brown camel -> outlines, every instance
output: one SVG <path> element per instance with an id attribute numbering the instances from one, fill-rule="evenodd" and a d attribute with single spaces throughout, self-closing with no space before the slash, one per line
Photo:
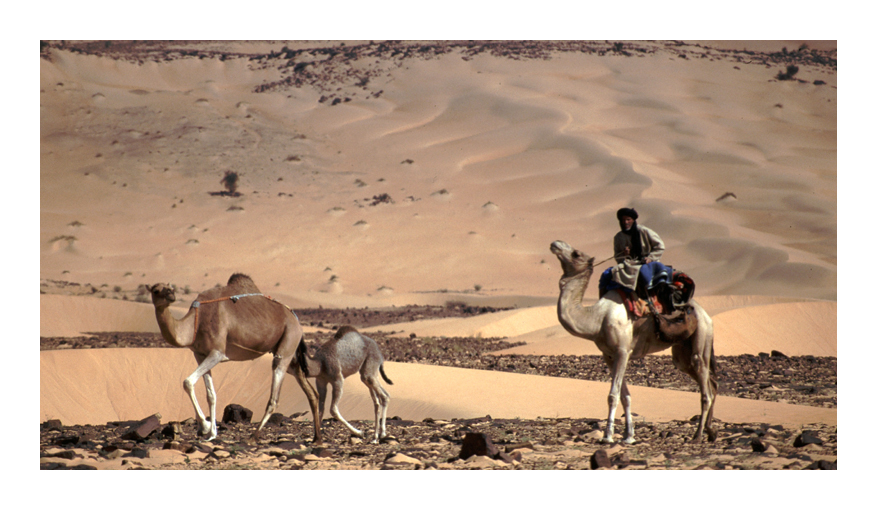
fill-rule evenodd
<path id="1" fill-rule="evenodd" d="M 372 443 L 376 444 L 387 435 L 386 428 L 386 415 L 390 396 L 381 385 L 378 374 L 389 384 L 393 384 L 384 371 L 383 364 L 384 360 L 379 347 L 374 340 L 362 334 L 350 326 L 343 326 L 336 333 L 334 337 L 319 347 L 313 357 L 308 357 L 308 377 L 315 377 L 319 401 L 319 411 L 318 420 L 322 421 L 328 385 L 332 385 L 332 399 L 330 407 L 331 416 L 337 419 L 357 437 L 364 437 L 363 432 L 353 426 L 343 418 L 338 408 L 343 391 L 344 379 L 356 372 L 360 372 L 360 378 L 369 389 L 375 411 L 375 428 Z"/>
<path id="2" fill-rule="evenodd" d="M 157 319 L 162 335 L 169 344 L 176 347 L 186 347 L 192 350 L 199 366 L 184 382 L 184 388 L 191 400 L 201 425 L 201 431 L 210 441 L 217 436 L 216 413 L 216 395 L 210 370 L 221 362 L 253 360 L 269 352 L 274 356 L 271 392 L 264 417 L 254 435 L 257 439 L 261 430 L 275 409 L 284 375 L 288 368 L 303 390 L 309 402 L 314 419 L 314 444 L 322 443 L 315 388 L 307 381 L 306 347 L 302 339 L 302 328 L 295 314 L 285 306 L 263 295 L 248 276 L 236 273 L 230 277 L 226 286 L 213 288 L 199 294 L 186 315 L 180 321 L 174 318 L 168 306 L 175 301 L 174 289 L 169 285 L 157 284 L 150 288 Z M 202 376 L 206 386 L 210 417 L 208 422 L 199 405 L 193 387 Z"/>
<path id="3" fill-rule="evenodd" d="M 705 430 L 710 441 L 715 440 L 715 432 L 710 426 L 717 392 L 716 365 L 713 350 L 713 325 L 710 317 L 695 301 L 691 301 L 697 316 L 697 329 L 688 339 L 680 343 L 669 343 L 659 340 L 653 320 L 639 321 L 635 327 L 617 291 L 609 291 L 592 306 L 583 306 L 582 299 L 593 271 L 594 259 L 560 241 L 551 244 L 551 250 L 560 261 L 564 273 L 559 282 L 558 319 L 569 333 L 593 341 L 600 350 L 610 370 L 611 386 L 608 399 L 609 411 L 607 426 L 602 442 L 613 443 L 615 413 L 620 394 L 626 420 L 625 443 L 634 443 L 634 427 L 631 411 L 631 397 L 624 379 L 628 360 L 672 348 L 672 358 L 676 368 L 690 376 L 698 383 L 701 396 L 701 416 L 693 440 L 700 440 Z"/>

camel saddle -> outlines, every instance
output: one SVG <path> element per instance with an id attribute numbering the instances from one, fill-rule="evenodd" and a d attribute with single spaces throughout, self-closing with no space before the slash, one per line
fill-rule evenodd
<path id="1" fill-rule="evenodd" d="M 648 299 L 642 299 L 634 293 L 629 294 L 622 292 L 622 298 L 625 306 L 635 321 L 635 327 L 642 326 L 645 321 L 651 318 L 655 323 L 656 334 L 660 340 L 669 343 L 680 343 L 691 337 L 697 329 L 697 315 L 695 309 L 689 304 L 694 292 L 694 282 L 689 276 L 681 272 L 673 271 L 671 283 L 657 285 L 644 292 Z M 639 292 L 645 290 L 640 287 Z"/>
<path id="2" fill-rule="evenodd" d="M 669 343 L 680 343 L 685 341 L 691 337 L 697 329 L 698 321 L 695 309 L 691 305 L 685 304 L 670 314 L 652 313 L 656 327 L 656 334 L 661 341 Z"/>

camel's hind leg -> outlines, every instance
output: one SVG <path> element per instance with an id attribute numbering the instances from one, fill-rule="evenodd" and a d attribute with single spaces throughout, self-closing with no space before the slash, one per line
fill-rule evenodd
<path id="1" fill-rule="evenodd" d="M 632 398 L 627 386 L 626 381 L 622 381 L 621 394 L 621 402 L 624 410 L 626 427 L 623 441 L 627 444 L 632 444 L 635 442 L 634 431 L 634 423 L 631 410 Z"/>
<path id="2" fill-rule="evenodd" d="M 265 413 L 257 429 L 253 435 L 254 438 L 258 439 L 262 429 L 270 417 L 275 411 L 278 400 L 284 376 L 292 360 L 291 356 L 284 357 L 276 354 L 273 359 L 272 370 L 272 381 L 270 394 Z"/>
<path id="3" fill-rule="evenodd" d="M 692 438 L 693 442 L 701 440 L 706 430 L 708 440 L 715 441 L 715 431 L 710 427 L 717 393 L 717 383 L 715 377 L 715 363 L 711 346 L 706 357 L 701 353 L 694 352 L 690 341 L 683 344 L 674 345 L 672 352 L 674 365 L 681 371 L 692 377 L 698 385 L 701 397 L 701 414 L 697 428 Z"/>
<path id="4" fill-rule="evenodd" d="M 369 376 L 362 375 L 362 382 L 369 388 L 370 394 L 374 404 L 375 413 L 374 436 L 372 443 L 377 444 L 383 438 L 387 436 L 386 427 L 386 418 L 388 403 L 390 399 L 389 395 L 384 389 L 375 375 Z"/>
<path id="5" fill-rule="evenodd" d="M 210 441 L 217 436 L 216 413 L 216 393 L 210 373 L 211 369 L 223 361 L 228 359 L 224 354 L 216 350 L 212 350 L 207 356 L 200 355 L 196 353 L 195 356 L 199 366 L 189 377 L 184 380 L 184 389 L 189 396 L 201 426 L 201 434 L 207 436 L 206 440 Z M 208 405 L 210 412 L 210 420 L 207 420 L 199 405 L 194 388 L 198 380 L 203 377 L 207 388 Z"/>

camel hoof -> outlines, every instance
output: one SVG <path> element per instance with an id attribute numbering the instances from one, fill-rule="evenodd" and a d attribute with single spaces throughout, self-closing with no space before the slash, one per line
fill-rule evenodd
<path id="1" fill-rule="evenodd" d="M 624 438 L 623 442 L 628 445 L 633 444 L 636 442 L 635 438 L 631 437 L 629 438 Z"/>
<path id="2" fill-rule="evenodd" d="M 614 444 L 615 442 L 613 438 L 609 437 L 602 437 L 599 442 L 603 444 Z"/>

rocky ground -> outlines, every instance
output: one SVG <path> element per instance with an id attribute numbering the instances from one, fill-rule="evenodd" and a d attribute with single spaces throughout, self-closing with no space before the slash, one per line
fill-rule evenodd
<path id="1" fill-rule="evenodd" d="M 224 415 L 216 441 L 200 441 L 194 421 L 162 423 L 160 417 L 146 417 L 141 421 L 86 425 L 64 424 L 51 421 L 40 424 L 40 469 L 596 469 L 837 469 L 837 427 L 817 423 L 795 431 L 770 423 L 733 424 L 714 421 L 718 436 L 715 442 L 690 442 L 697 420 L 657 423 L 637 422 L 635 445 L 606 445 L 599 442 L 606 420 L 559 418 L 528 420 L 491 418 L 410 421 L 396 415 L 388 421 L 389 437 L 376 446 L 351 436 L 341 424 L 330 420 L 324 421 L 324 445 L 311 444 L 312 424 L 308 416 L 273 416 L 258 442 L 251 437 L 256 428 L 250 410 L 230 408 Z M 387 360 L 608 381 L 608 370 L 598 356 L 498 356 L 489 353 L 513 346 L 503 339 L 391 337 L 392 324 L 424 318 L 473 315 L 497 310 L 450 303 L 444 307 L 407 307 L 388 310 L 295 310 L 304 324 L 326 328 L 326 332 L 305 335 L 310 348 L 329 338 L 340 323 L 361 326 L 386 325 L 387 332 L 374 334 Z M 837 407 L 837 358 L 791 357 L 776 352 L 719 358 L 720 394 L 824 407 Z M 142 333 L 103 333 L 74 338 L 40 338 L 41 349 L 137 347 L 167 347 L 159 335 Z M 676 371 L 668 357 L 652 356 L 631 362 L 627 378 L 633 384 L 696 392 L 693 382 Z M 373 430 L 371 421 L 353 422 L 367 433 Z M 615 430 L 624 430 L 619 419 Z"/>

